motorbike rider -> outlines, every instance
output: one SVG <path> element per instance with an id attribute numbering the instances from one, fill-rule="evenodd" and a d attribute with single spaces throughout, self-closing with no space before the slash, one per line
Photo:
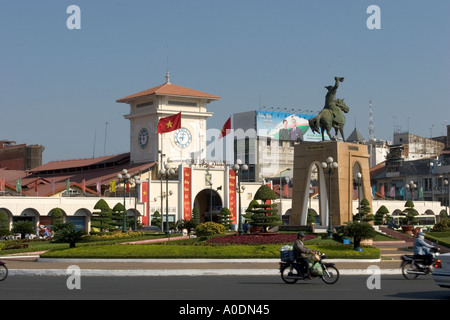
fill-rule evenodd
<path id="1" fill-rule="evenodd" d="M 297 262 L 300 266 L 302 270 L 302 274 L 310 279 L 312 279 L 312 278 L 309 271 L 309 263 L 305 256 L 308 254 L 313 254 L 316 252 L 315 251 L 306 247 L 303 243 L 304 240 L 306 236 L 303 232 L 299 232 L 297 235 L 297 239 L 294 244 L 293 247 L 294 252 L 294 256 Z"/>
<path id="2" fill-rule="evenodd" d="M 427 265 L 431 265 L 433 260 L 433 255 L 428 250 L 435 247 L 425 242 L 424 238 L 425 234 L 421 232 L 417 232 L 417 238 L 414 243 L 414 253 L 415 257 L 424 259 L 426 264 Z"/>

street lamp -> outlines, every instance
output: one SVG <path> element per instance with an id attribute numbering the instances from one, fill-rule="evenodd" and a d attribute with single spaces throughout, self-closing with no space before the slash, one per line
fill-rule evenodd
<path id="1" fill-rule="evenodd" d="M 126 209 L 125 205 L 126 189 L 126 184 L 130 179 L 131 176 L 130 175 L 126 169 L 122 169 L 122 174 L 119 173 L 117 176 L 118 180 L 123 180 L 124 189 L 124 193 L 123 206 L 124 207 L 123 212 L 123 227 L 122 231 L 125 232 L 126 232 Z"/>
<path id="2" fill-rule="evenodd" d="M 446 212 L 447 216 L 449 214 L 448 212 L 448 208 L 450 199 L 449 188 L 449 183 L 448 179 L 446 179 L 443 181 L 444 185 L 444 189 L 446 192 Z M 444 198 L 445 200 L 445 197 Z"/>
<path id="3" fill-rule="evenodd" d="M 414 200 L 414 192 L 417 188 L 417 185 L 411 180 L 410 182 L 405 185 L 406 189 L 411 191 L 411 200 Z"/>
<path id="4" fill-rule="evenodd" d="M 168 184 L 169 176 L 174 174 L 175 172 L 170 166 L 169 164 L 165 164 L 164 169 L 161 169 L 160 173 L 162 177 L 164 174 L 166 177 L 166 221 L 165 234 L 168 236 L 170 234 L 169 229 L 168 208 L 168 197 L 173 194 L 171 190 L 170 193 L 168 189 Z"/>
<path id="5" fill-rule="evenodd" d="M 357 181 L 358 199 L 358 213 L 359 221 L 361 221 L 361 207 L 360 190 L 362 174 L 359 171 L 357 174 Z"/>
<path id="6" fill-rule="evenodd" d="M 238 198 L 239 204 L 239 208 L 238 227 L 239 235 L 243 234 L 242 224 L 241 213 L 242 209 L 241 208 L 241 186 L 240 184 L 242 175 L 242 171 L 247 171 L 248 169 L 248 165 L 244 164 L 243 165 L 241 159 L 237 159 L 235 164 L 233 165 L 232 170 L 235 171 L 235 172 L 238 177 L 238 184 L 237 189 L 239 200 Z"/>
<path id="7" fill-rule="evenodd" d="M 335 160 L 331 157 L 326 158 L 326 162 L 322 162 L 321 167 L 328 173 L 329 177 L 329 213 L 328 211 L 329 219 L 328 234 L 328 238 L 332 238 L 333 231 L 332 224 L 331 203 L 331 175 L 335 172 L 338 167 L 338 163 L 333 161 Z"/>
<path id="8" fill-rule="evenodd" d="M 139 193 L 140 189 L 140 184 L 141 186 L 142 181 L 139 176 L 135 176 L 133 179 L 135 183 L 135 202 L 134 219 L 134 231 L 137 231 L 137 218 L 136 214 L 137 210 L 136 209 L 138 198 Z"/>

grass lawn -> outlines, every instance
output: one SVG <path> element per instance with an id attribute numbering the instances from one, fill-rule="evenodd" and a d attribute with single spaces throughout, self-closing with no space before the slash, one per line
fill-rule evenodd
<path id="1" fill-rule="evenodd" d="M 105 237 L 103 238 L 99 237 L 96 239 L 89 237 L 87 237 L 83 240 L 77 243 L 76 246 L 79 247 L 97 245 L 115 244 L 123 242 L 155 239 L 162 238 L 166 238 L 165 234 L 151 233 L 144 233 L 142 234 L 129 236 L 125 236 L 118 238 L 109 238 Z M 68 247 L 68 243 L 55 243 L 50 241 L 42 240 L 33 240 L 24 242 L 29 246 L 27 248 L 19 249 L 4 250 L 0 250 L 0 255 L 33 252 L 46 251 L 51 250 L 64 249 Z M 175 235 L 171 235 L 171 237 L 179 236 L 179 234 Z"/>
<path id="2" fill-rule="evenodd" d="M 450 231 L 445 231 L 443 232 L 431 232 L 426 234 L 426 239 L 430 240 L 434 242 L 440 242 L 438 243 L 447 247 L 450 247 Z"/>
<path id="3" fill-rule="evenodd" d="M 160 244 L 142 244 L 134 245 L 126 244 L 81 246 L 77 244 L 76 248 L 69 249 L 69 248 L 52 250 L 42 255 L 41 258 L 101 258 L 105 259 L 120 258 L 151 259 L 170 259 L 174 258 L 185 259 L 197 258 L 220 259 L 280 259 L 280 249 L 284 244 L 237 245 L 207 245 L 204 240 L 196 239 L 192 239 L 167 242 Z M 326 253 L 329 259 L 345 258 L 352 259 L 375 259 L 380 258 L 380 250 L 376 248 L 370 247 L 364 248 L 364 252 L 358 252 L 353 250 L 353 245 L 343 245 L 335 241 L 328 239 L 314 239 L 305 243 L 309 248 Z M 292 241 L 286 244 L 292 245 Z"/>
<path id="4" fill-rule="evenodd" d="M 157 244 L 144 244 L 134 245 L 121 243 L 126 242 L 161 238 L 165 238 L 165 234 L 144 233 L 130 235 L 118 234 L 114 237 L 87 237 L 82 241 L 76 244 L 76 248 L 70 249 L 67 243 L 52 243 L 48 241 L 35 241 L 27 242 L 29 248 L 13 250 L 1 250 L 0 255 L 39 251 L 49 251 L 40 256 L 44 258 L 131 258 L 147 259 L 180 258 L 186 259 L 193 258 L 226 259 L 279 259 L 281 247 L 286 244 L 292 245 L 295 240 L 290 239 L 282 243 L 221 244 L 207 244 L 205 238 L 198 238 L 183 240 L 175 240 L 176 235 L 171 235 L 171 241 Z M 331 239 L 323 239 L 319 237 L 305 242 L 308 247 L 325 253 L 329 259 L 380 259 L 380 250 L 372 247 L 364 248 L 363 252 L 353 251 L 353 245 L 344 245 Z M 396 240 L 379 235 L 373 240 L 377 241 Z M 280 238 L 287 235 L 280 234 Z"/>

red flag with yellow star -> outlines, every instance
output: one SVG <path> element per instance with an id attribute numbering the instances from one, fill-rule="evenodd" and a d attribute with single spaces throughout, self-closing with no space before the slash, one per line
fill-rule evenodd
<path id="1" fill-rule="evenodd" d="M 219 140 L 227 135 L 231 130 L 231 117 L 229 117 L 227 121 L 225 123 L 222 129 L 218 139 Z"/>
<path id="2" fill-rule="evenodd" d="M 181 112 L 178 112 L 180 113 L 168 117 L 162 118 L 159 120 L 157 128 L 157 133 L 162 133 L 171 132 L 181 128 Z"/>

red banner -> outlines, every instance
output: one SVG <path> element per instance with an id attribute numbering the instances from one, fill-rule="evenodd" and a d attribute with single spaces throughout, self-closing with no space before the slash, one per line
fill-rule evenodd
<path id="1" fill-rule="evenodd" d="M 149 207 L 149 182 L 145 182 L 144 180 L 141 185 L 141 203 L 142 201 L 145 205 L 145 208 L 146 214 L 143 213 L 142 216 L 142 225 L 147 226 L 149 225 L 149 214 L 150 216 Z"/>
<path id="2" fill-rule="evenodd" d="M 183 219 L 188 220 L 192 219 L 191 218 L 192 207 L 191 194 L 191 184 L 192 180 L 191 173 L 192 173 L 191 168 L 187 167 L 183 169 L 183 184 L 184 184 L 183 188 L 184 210 Z"/>
<path id="3" fill-rule="evenodd" d="M 232 215 L 232 217 L 233 223 L 237 224 L 237 208 L 236 187 L 236 173 L 232 170 L 230 168 L 229 173 L 229 209 Z"/>

